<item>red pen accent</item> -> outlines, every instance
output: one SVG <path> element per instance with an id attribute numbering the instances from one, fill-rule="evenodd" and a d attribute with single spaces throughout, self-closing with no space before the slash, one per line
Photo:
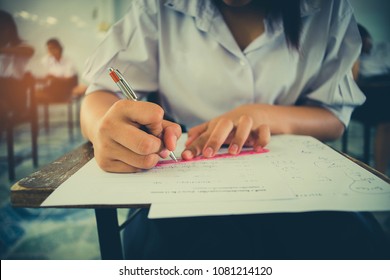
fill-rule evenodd
<path id="1" fill-rule="evenodd" d="M 119 82 L 120 80 L 116 73 L 114 71 L 110 71 L 109 74 L 111 76 L 115 83 Z"/>
<path id="2" fill-rule="evenodd" d="M 109 70 L 109 74 L 112 78 L 123 94 L 126 99 L 136 101 L 138 100 L 137 96 L 130 86 L 126 81 L 120 72 L 116 68 L 116 70 L 111 67 L 107 70 Z M 169 155 L 176 163 L 177 159 L 176 157 L 172 151 L 171 150 Z"/>

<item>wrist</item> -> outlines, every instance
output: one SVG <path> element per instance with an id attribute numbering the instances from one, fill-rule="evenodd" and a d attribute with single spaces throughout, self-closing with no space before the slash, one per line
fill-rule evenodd
<path id="1" fill-rule="evenodd" d="M 261 104 L 252 104 L 244 105 L 243 110 L 252 117 L 254 123 L 254 127 L 260 127 L 261 125 L 265 125 L 269 127 L 271 134 L 292 134 L 292 129 L 291 124 L 288 117 L 289 115 L 289 110 L 290 110 L 289 106 L 281 106 L 268 104 L 264 104 L 260 103 Z"/>

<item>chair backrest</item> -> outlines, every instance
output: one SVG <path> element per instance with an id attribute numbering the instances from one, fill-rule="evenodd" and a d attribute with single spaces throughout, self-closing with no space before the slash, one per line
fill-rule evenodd
<path id="1" fill-rule="evenodd" d="M 34 89 L 34 79 L 30 74 L 26 74 L 22 79 L 6 78 L 0 78 L 0 91 L 1 101 L 5 110 L 7 111 L 7 115 L 15 117 L 18 119 L 22 119 L 23 116 L 31 115 L 31 110 L 35 110 Z"/>
<path id="2" fill-rule="evenodd" d="M 78 85 L 78 76 L 76 75 L 68 79 L 57 79 L 53 78 L 50 85 L 45 91 L 52 97 L 54 101 L 67 101 L 72 95 L 72 91 L 74 87 Z"/>

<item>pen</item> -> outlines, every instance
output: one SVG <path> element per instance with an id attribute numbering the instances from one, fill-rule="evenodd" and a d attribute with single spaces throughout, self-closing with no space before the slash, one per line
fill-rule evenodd
<path id="1" fill-rule="evenodd" d="M 109 69 L 109 74 L 113 80 L 125 96 L 126 98 L 130 100 L 137 101 L 138 99 L 137 95 L 135 93 L 129 84 L 124 78 L 123 76 L 118 69 L 115 69 L 111 67 Z M 172 150 L 169 155 L 171 159 L 177 162 L 178 160 Z"/>

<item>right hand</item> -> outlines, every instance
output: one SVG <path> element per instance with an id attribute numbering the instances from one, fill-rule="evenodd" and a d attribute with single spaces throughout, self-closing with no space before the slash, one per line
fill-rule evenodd
<path id="1" fill-rule="evenodd" d="M 164 113 L 163 109 L 159 106 L 153 103 L 139 101 L 119 100 L 113 104 L 110 108 L 97 123 L 91 138 L 94 148 L 95 159 L 100 167 L 105 171 L 122 173 L 131 172 L 136 172 L 154 167 L 157 163 L 160 157 L 167 157 L 170 151 L 175 149 L 177 140 L 181 135 L 181 129 L 179 125 L 163 119 Z M 146 128 L 147 132 L 142 128 Z"/>

